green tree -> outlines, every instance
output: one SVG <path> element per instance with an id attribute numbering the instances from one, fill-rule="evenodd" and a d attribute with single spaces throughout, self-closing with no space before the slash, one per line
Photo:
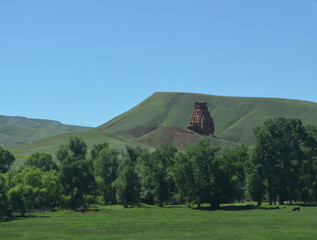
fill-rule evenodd
<path id="1" fill-rule="evenodd" d="M 300 119 L 292 119 L 281 117 L 280 118 L 270 119 L 264 122 L 264 126 L 254 129 L 256 139 L 254 168 L 259 165 L 263 166 L 263 175 L 265 179 L 270 205 L 278 199 L 280 204 L 284 204 L 284 200 L 290 200 L 291 202 L 298 197 L 299 175 L 299 171 L 305 158 L 305 150 L 307 146 L 307 132 Z"/>
<path id="2" fill-rule="evenodd" d="M 100 151 L 104 150 L 102 149 L 107 149 L 109 148 L 109 144 L 105 142 L 105 143 L 98 144 L 94 145 L 92 150 L 91 151 L 91 157 L 92 159 L 96 159 L 99 155 Z"/>
<path id="3" fill-rule="evenodd" d="M 62 145 L 58 151 L 58 155 L 63 156 L 59 158 L 62 162 L 60 168 L 59 175 L 59 179 L 64 188 L 65 195 L 70 197 L 69 207 L 74 210 L 82 204 L 84 203 L 85 199 L 89 193 L 91 193 L 95 185 L 95 181 L 93 173 L 93 166 L 92 161 L 86 159 L 87 146 L 84 141 L 80 138 L 76 137 L 71 137 L 67 145 Z"/>
<path id="4" fill-rule="evenodd" d="M 103 145 L 104 148 L 99 150 L 97 156 L 94 160 L 94 168 L 97 176 L 101 177 L 103 181 L 103 195 L 104 201 L 105 203 L 109 203 L 116 204 L 116 193 L 115 189 L 112 185 L 113 183 L 116 179 L 118 175 L 118 169 L 119 165 L 118 156 L 118 152 L 114 149 L 109 148 L 108 145 Z M 97 155 L 93 154 L 91 154 L 95 156 Z"/>
<path id="5" fill-rule="evenodd" d="M 71 137 L 69 141 L 68 147 L 73 156 L 81 158 L 85 158 L 87 151 L 87 146 L 85 142 L 84 142 L 82 138 L 76 137 Z"/>
<path id="6" fill-rule="evenodd" d="M 70 155 L 74 156 L 78 158 L 82 158 L 82 159 L 86 157 L 87 150 L 87 146 L 83 139 L 78 137 L 70 137 L 69 140 L 68 144 L 61 145 L 56 154 L 57 159 L 61 161 L 62 163 L 64 159 L 65 159 Z"/>
<path id="7" fill-rule="evenodd" d="M 264 197 L 265 193 L 266 190 L 264 181 L 265 181 L 264 175 L 264 171 L 263 166 L 257 158 L 258 156 L 252 153 L 246 165 L 245 170 L 246 168 L 246 186 L 245 188 L 247 197 L 257 202 L 257 205 L 260 206 Z"/>
<path id="8" fill-rule="evenodd" d="M 19 211 L 23 216 L 26 211 L 35 208 L 46 209 L 55 206 L 61 197 L 62 191 L 62 187 L 58 180 L 58 175 L 57 171 L 53 170 L 45 172 L 38 168 L 34 167 L 26 167 L 16 172 L 11 182 L 11 187 L 8 194 L 10 203 L 15 211 Z"/>
<path id="9" fill-rule="evenodd" d="M 231 197 L 234 191 L 230 179 L 230 175 L 226 173 L 226 167 L 223 156 L 219 157 L 220 149 L 215 147 L 210 146 L 209 140 L 206 138 L 200 141 L 196 144 L 192 145 L 187 148 L 185 153 L 187 156 L 181 159 L 181 164 L 177 161 L 178 166 L 185 166 L 187 171 L 191 171 L 187 168 L 191 167 L 192 174 L 189 175 L 189 179 L 184 182 L 188 183 L 192 182 L 186 192 L 188 194 L 187 198 L 194 198 L 193 201 L 197 203 L 199 208 L 201 203 L 210 203 L 212 208 L 219 208 L 221 202 L 227 202 Z M 179 171 L 177 174 L 182 175 Z M 176 172 L 181 170 L 176 170 Z"/>
<path id="10" fill-rule="evenodd" d="M 0 173 L 5 173 L 9 170 L 15 159 L 11 152 L 0 147 Z"/>
<path id="11" fill-rule="evenodd" d="M 28 197 L 33 197 L 34 194 L 32 190 L 31 186 L 27 185 L 18 184 L 9 189 L 8 195 L 8 199 L 13 211 L 15 211 L 20 212 L 21 216 L 25 216 L 24 215 L 31 207 L 30 198 Z"/>
<path id="12" fill-rule="evenodd" d="M 9 207 L 7 195 L 8 189 L 5 178 L 4 177 L 1 173 L 0 176 L 0 217 L 4 216 L 8 216 L 9 214 Z"/>
<path id="13" fill-rule="evenodd" d="M 177 151 L 176 147 L 166 144 L 168 145 L 163 145 L 152 153 L 142 154 L 139 159 L 138 164 L 138 168 L 139 176 L 141 180 L 141 185 L 143 198 L 151 201 L 151 196 L 154 202 L 156 202 L 161 206 L 163 206 L 163 203 L 168 200 L 171 190 L 172 186 L 174 185 L 171 172 L 171 168 L 174 163 L 174 157 Z"/>
<path id="14" fill-rule="evenodd" d="M 93 174 L 93 167 L 92 162 L 86 159 L 80 158 L 71 155 L 64 159 L 60 167 L 59 176 L 59 180 L 63 186 L 65 195 L 70 197 L 69 207 L 74 210 L 84 203 L 86 197 L 92 190 L 94 186 L 95 182 Z"/>
<path id="15" fill-rule="evenodd" d="M 28 157 L 24 163 L 25 166 L 33 166 L 39 168 L 44 171 L 57 170 L 58 170 L 57 164 L 52 160 L 52 155 L 50 154 L 37 152 L 37 153 L 32 154 L 30 157 Z"/>
<path id="16" fill-rule="evenodd" d="M 304 150 L 304 158 L 298 170 L 299 183 L 298 187 L 301 200 L 305 202 L 317 201 L 317 177 L 316 179 L 317 171 L 317 131 L 316 127 L 311 125 L 307 125 L 305 131 L 306 129 L 306 139 L 305 144 L 306 148 Z"/>
<path id="17" fill-rule="evenodd" d="M 245 173 L 246 163 L 248 162 L 249 158 L 249 150 L 247 146 L 245 145 L 241 145 L 232 149 L 221 149 L 220 155 L 222 155 L 224 167 L 226 173 L 230 179 L 231 185 L 232 185 L 234 190 L 231 195 L 232 201 L 236 200 L 240 200 L 244 198 L 244 193 L 245 177 L 246 179 Z"/>
<path id="18" fill-rule="evenodd" d="M 128 207 L 129 204 L 133 204 L 138 202 L 139 198 L 139 194 L 140 188 L 138 178 L 138 176 L 133 165 L 125 164 L 120 168 L 122 169 L 118 177 L 113 184 L 113 186 L 116 190 L 118 201 L 122 203 L 124 207 Z"/>
<path id="19" fill-rule="evenodd" d="M 126 145 L 125 153 L 121 154 L 125 157 L 125 161 L 128 161 L 129 163 L 134 165 L 137 161 L 138 157 L 141 155 L 144 150 L 139 146 L 134 146 Z"/>
<path id="20" fill-rule="evenodd" d="M 42 188 L 41 191 L 41 200 L 40 204 L 43 206 L 41 207 L 53 209 L 61 203 L 63 192 L 63 187 L 59 180 L 58 173 L 58 172 L 54 170 L 50 170 L 43 173 L 41 177 Z"/>
<path id="21" fill-rule="evenodd" d="M 59 161 L 62 162 L 63 162 L 64 158 L 65 160 L 66 158 L 69 154 L 69 150 L 68 145 L 64 145 L 66 144 L 63 145 L 62 144 L 56 153 L 56 156 Z"/>
<path id="22" fill-rule="evenodd" d="M 192 163 L 189 158 L 188 154 L 187 154 L 183 152 L 179 152 L 175 155 L 174 160 L 174 166 L 172 167 L 172 171 L 174 182 L 175 180 L 175 185 L 179 195 L 179 199 L 182 204 L 185 201 L 190 202 L 190 203 L 194 201 L 196 195 L 195 186 L 195 180 Z"/>

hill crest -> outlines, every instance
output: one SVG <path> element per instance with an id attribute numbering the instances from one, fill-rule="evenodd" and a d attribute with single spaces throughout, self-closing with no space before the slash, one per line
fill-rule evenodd
<path id="1" fill-rule="evenodd" d="M 53 120 L 37 119 L 23 117 L 17 116 L 8 116 L 0 115 L 0 146 L 8 146 L 27 143 L 29 142 L 38 140 L 47 137 L 59 134 L 70 132 L 89 130 L 91 128 L 87 127 L 69 125 L 63 124 L 58 121 Z"/>

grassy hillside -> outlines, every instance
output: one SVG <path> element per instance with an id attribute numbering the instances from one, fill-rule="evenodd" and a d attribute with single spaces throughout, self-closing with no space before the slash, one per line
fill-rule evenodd
<path id="1" fill-rule="evenodd" d="M 158 147 L 162 144 L 169 142 L 182 149 L 187 145 L 198 141 L 202 136 L 186 129 L 192 113 L 195 100 L 202 100 L 207 102 L 209 110 L 215 122 L 215 133 L 216 137 L 210 137 L 212 144 L 219 146 L 233 146 L 240 143 L 252 145 L 254 142 L 253 129 L 257 126 L 261 126 L 266 119 L 282 116 L 297 118 L 302 119 L 304 124 L 311 124 L 317 126 L 317 103 L 296 100 L 264 98 L 227 97 L 208 95 L 185 93 L 155 93 L 140 104 L 123 114 L 102 125 L 97 128 L 86 131 L 62 134 L 26 144 L 14 146 L 8 148 L 17 158 L 16 164 L 20 164 L 27 156 L 35 152 L 45 152 L 50 153 L 54 156 L 60 145 L 66 143 L 70 136 L 81 136 L 88 145 L 89 149 L 96 143 L 107 142 L 120 150 L 126 144 L 142 144 L 151 147 Z M 44 121 L 37 136 L 41 136 L 40 131 L 49 132 L 51 125 L 43 126 L 48 123 Z M 18 134 L 20 128 L 13 128 L 14 132 L 20 136 L 27 135 L 28 131 L 22 131 Z M 24 126 L 32 129 L 36 129 L 31 121 L 27 123 L 31 125 Z M 58 122 L 55 122 L 55 126 L 60 126 Z"/>
<path id="2" fill-rule="evenodd" d="M 257 126 L 261 126 L 266 119 L 282 116 L 302 119 L 304 124 L 311 124 L 317 126 L 317 103 L 296 100 L 269 98 L 224 97 L 220 96 L 185 93 L 167 93 L 159 92 L 154 94 L 132 109 L 104 124 L 95 129 L 101 131 L 124 138 L 132 139 L 144 142 L 155 141 L 153 136 L 157 135 L 162 136 L 166 135 L 166 127 L 175 126 L 184 129 L 188 125 L 193 109 L 194 101 L 199 100 L 206 101 L 210 112 L 215 122 L 215 134 L 218 139 L 235 143 L 254 144 L 253 129 Z M 150 139 L 145 139 L 147 135 Z"/>
<path id="3" fill-rule="evenodd" d="M 82 132 L 68 133 L 57 135 L 26 144 L 11 146 L 6 148 L 13 153 L 16 159 L 14 165 L 20 165 L 27 157 L 36 152 L 43 152 L 47 153 L 52 154 L 54 159 L 56 159 L 56 152 L 62 144 L 67 144 L 70 137 L 75 136 L 83 138 L 83 139 L 87 145 L 88 149 L 88 154 L 95 143 L 96 144 L 106 142 L 108 142 L 110 146 L 116 148 L 120 151 L 126 144 L 133 145 L 136 143 L 128 141 L 115 137 L 103 132 L 91 131 L 84 131 Z"/>
<path id="4" fill-rule="evenodd" d="M 81 131 L 91 129 L 86 127 L 67 125 L 61 123 L 57 121 L 36 119 L 32 119 L 23 117 L 17 117 L 1 116 L 0 114 L 0 146 L 7 146 L 26 143 L 38 140 L 46 137 L 69 132 Z"/>
<path id="5" fill-rule="evenodd" d="M 137 139 L 135 141 L 155 148 L 160 147 L 160 145 L 167 143 L 171 143 L 179 149 L 182 150 L 188 145 L 193 144 L 201 139 L 206 137 L 178 126 L 169 126 L 165 127 L 160 127 Z M 237 145 L 225 140 L 214 137 L 208 137 L 210 140 L 212 145 L 217 146 L 227 146 L 229 147 Z"/>

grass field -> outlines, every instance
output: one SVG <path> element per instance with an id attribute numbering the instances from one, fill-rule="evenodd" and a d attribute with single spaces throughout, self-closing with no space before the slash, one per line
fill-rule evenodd
<path id="1" fill-rule="evenodd" d="M 120 206 L 108 206 L 103 208 L 98 212 L 89 212 L 84 214 L 70 211 L 63 211 L 43 213 L 37 213 L 25 218 L 18 218 L 8 221 L 0 220 L 0 239 L 10 240 L 27 239 L 144 239 L 255 239 L 302 239 L 317 239 L 317 207 L 301 207 L 301 212 L 293 212 L 291 211 L 294 206 L 287 206 L 284 208 L 274 209 L 266 208 L 262 209 L 242 210 L 239 206 L 229 207 L 224 207 L 217 211 L 192 209 L 185 206 L 169 206 L 161 208 L 145 206 L 125 209 Z"/>

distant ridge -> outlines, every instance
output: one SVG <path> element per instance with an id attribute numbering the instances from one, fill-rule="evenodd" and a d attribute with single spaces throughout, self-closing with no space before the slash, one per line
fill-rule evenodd
<path id="1" fill-rule="evenodd" d="M 90 129 L 89 127 L 76 126 L 63 124 L 57 121 L 52 120 L 36 119 L 29 118 L 16 116 L 6 116 L 0 115 L 0 146 L 4 147 L 13 145 L 22 144 L 41 139 L 47 137 L 59 134 L 78 131 L 84 131 Z"/>
<path id="2" fill-rule="evenodd" d="M 276 98 L 236 97 L 227 97 L 203 94 L 168 92 L 156 92 L 135 107 L 104 124 L 96 128 L 95 131 L 102 131 L 123 138 L 138 140 L 142 140 L 143 143 L 147 143 L 146 136 L 151 136 L 151 143 L 155 142 L 154 136 L 159 136 L 160 128 L 166 136 L 166 129 L 163 127 L 179 127 L 185 129 L 188 124 L 193 108 L 195 101 L 207 101 L 209 112 L 214 120 L 215 126 L 215 136 L 219 139 L 237 144 L 237 143 L 254 144 L 253 128 L 261 126 L 266 119 L 283 116 L 302 119 L 304 124 L 311 124 L 317 126 L 317 103 L 305 101 Z M 163 139 L 162 136 L 157 138 L 159 143 Z"/>

